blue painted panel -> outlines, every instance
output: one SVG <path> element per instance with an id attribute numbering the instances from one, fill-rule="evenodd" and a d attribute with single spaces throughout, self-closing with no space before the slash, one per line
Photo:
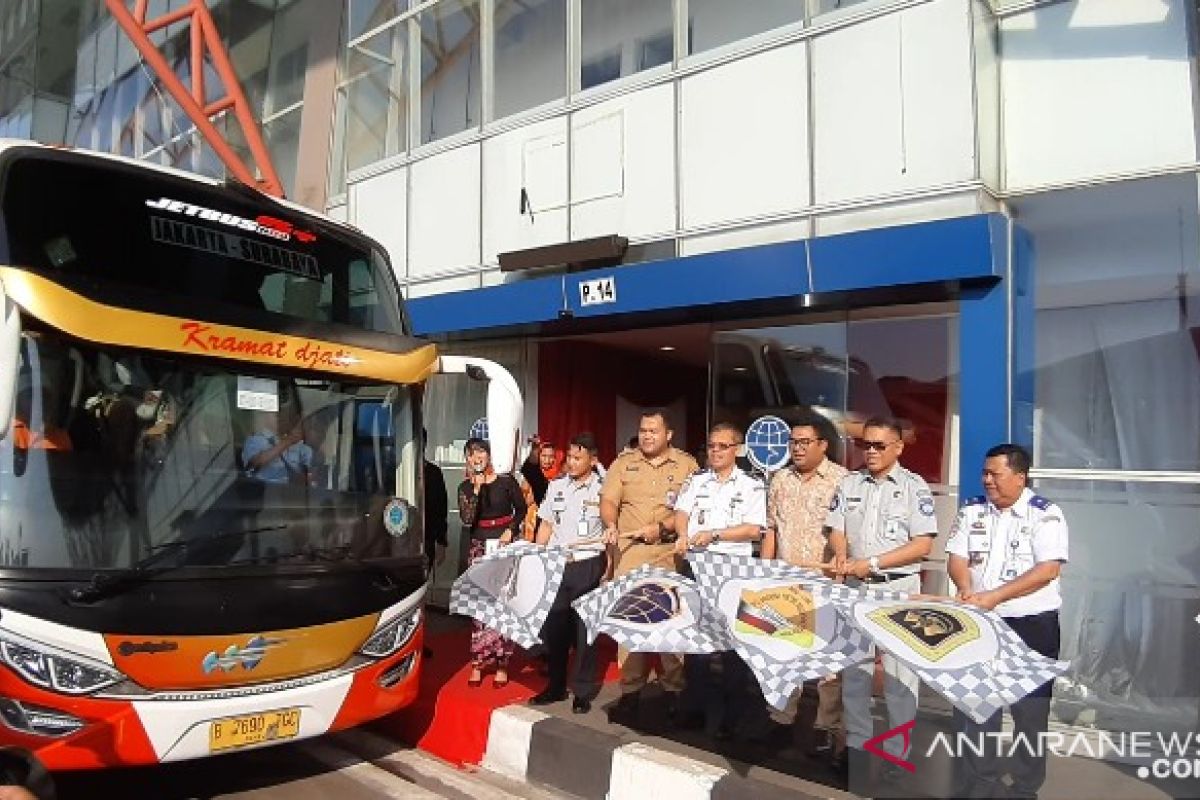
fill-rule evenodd
<path id="1" fill-rule="evenodd" d="M 587 271 L 566 276 L 567 299 L 577 317 L 590 317 L 801 295 L 808 292 L 806 241 L 733 250 L 612 269 Z M 615 282 L 616 303 L 580 306 L 580 282 L 611 275 Z"/>
<path id="2" fill-rule="evenodd" d="M 419 335 L 504 328 L 553 321 L 565 307 L 580 319 L 794 296 L 812 292 L 836 292 L 910 284 L 1000 277 L 1006 262 L 1007 220 L 999 214 L 967 217 L 853 233 L 809 241 L 789 242 L 558 276 L 522 280 L 498 286 L 416 299 L 408 304 L 415 332 Z M 616 279 L 616 303 L 580 307 L 579 282 L 611 275 Z"/>
<path id="3" fill-rule="evenodd" d="M 1003 281 L 988 287 L 969 287 L 962 290 L 959 305 L 960 395 L 959 498 L 982 494 L 981 471 L 986 451 L 994 445 L 1011 441 L 1008 368 L 1008 349 L 1011 333 L 1008 306 L 1009 281 Z M 996 253 L 1005 261 L 995 261 L 998 274 L 1006 273 L 1008 231 L 993 229 Z"/>
<path id="4" fill-rule="evenodd" d="M 814 292 L 833 292 L 942 281 L 976 279 L 999 276 L 1004 265 L 1001 252 L 1007 237 L 996 235 L 1006 222 L 1001 214 L 980 215 L 865 231 L 821 238 L 811 241 L 812 279 Z"/>
<path id="5" fill-rule="evenodd" d="M 414 299 L 407 303 L 415 335 L 424 336 L 460 331 L 482 330 L 548 321 L 556 318 L 562 306 L 562 279 L 559 275 L 516 282 L 480 289 L 455 292 Z"/>

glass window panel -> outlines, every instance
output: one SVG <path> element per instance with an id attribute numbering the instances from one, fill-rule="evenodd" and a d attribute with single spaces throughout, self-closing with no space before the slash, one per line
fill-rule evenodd
<path id="1" fill-rule="evenodd" d="M 402 151 L 407 143 L 408 101 L 406 59 L 407 48 L 406 27 L 402 25 L 387 30 L 350 49 L 347 61 L 348 85 L 344 88 L 347 96 L 345 155 L 347 170 L 353 170 Z"/>
<path id="2" fill-rule="evenodd" d="M 331 150 L 328 191 L 328 196 L 335 196 L 346 192 L 346 165 L 347 93 L 344 88 L 340 88 L 335 95 L 335 104 L 333 138 L 333 144 Z"/>
<path id="3" fill-rule="evenodd" d="M 281 111 L 302 100 L 307 60 L 308 20 L 304 4 L 290 6 L 286 11 L 276 15 L 270 44 L 271 63 L 267 88 L 267 99 L 264 112 L 269 114 Z"/>
<path id="4" fill-rule="evenodd" d="M 302 109 L 298 108 L 268 123 L 264 132 L 267 146 L 287 196 L 292 196 L 294 191 L 299 147 L 301 113 Z"/>
<path id="5" fill-rule="evenodd" d="M 672 0 L 582 0 L 581 15 L 582 48 L 581 53 L 581 88 L 586 89 L 617 78 L 670 62 L 672 50 Z"/>
<path id="6" fill-rule="evenodd" d="M 931 483 L 957 483 L 957 476 L 950 474 L 952 418 L 957 415 L 957 367 L 951 364 L 951 354 L 958 351 L 953 341 L 957 334 L 955 319 L 948 316 L 939 316 L 852 320 L 849 325 L 848 419 L 861 423 L 872 416 L 894 417 L 902 424 L 905 444 L 902 460 L 905 467 L 919 474 Z"/>
<path id="7" fill-rule="evenodd" d="M 32 39 L 11 56 L 5 53 L 5 60 L 0 65 L 0 115 L 12 114 L 16 108 L 25 106 L 27 101 L 31 104 L 34 91 L 33 83 L 34 73 L 34 42 Z"/>
<path id="8" fill-rule="evenodd" d="M 165 107 L 155 89 L 146 80 L 141 87 L 141 101 L 140 106 L 142 143 L 138 151 L 141 155 L 159 146 L 164 142 L 165 134 L 163 115 Z"/>
<path id="9" fill-rule="evenodd" d="M 420 14 L 420 33 L 422 45 L 420 57 L 421 93 L 421 143 L 427 143 L 478 126 L 480 121 L 480 10 L 478 0 L 444 0 Z"/>
<path id="10" fill-rule="evenodd" d="M 1180 635 L 1180 631 L 1194 632 L 1197 605 L 1200 601 L 1200 563 L 1197 559 L 1196 520 L 1200 518 L 1200 485 L 1038 480 L 1033 489 L 1060 506 L 1070 531 L 1070 561 L 1062 571 L 1061 658 L 1071 664 L 1067 674 L 1056 682 L 1052 712 L 1061 722 L 1074 723 L 1086 709 L 1094 718 L 1087 725 L 1109 730 L 1194 730 L 1198 712 L 1194 667 L 1200 657 L 1200 636 Z"/>
<path id="11" fill-rule="evenodd" d="M 1023 226 L 1031 232 L 1038 255 L 1034 264 L 1036 303 L 1033 382 L 1035 397 L 1035 463 L 1042 467 L 1200 471 L 1200 276 L 1197 189 L 1195 176 L 1174 176 L 1089 189 L 1050 193 L 1018 204 Z"/>
<path id="12" fill-rule="evenodd" d="M 114 97 L 115 93 L 111 86 L 101 94 L 95 117 L 95 126 L 96 130 L 95 147 L 101 152 L 111 152 L 113 136 L 113 117 Z"/>
<path id="13" fill-rule="evenodd" d="M 688 54 L 698 53 L 783 26 L 801 21 L 804 15 L 804 0 L 757 0 L 751 3 L 731 3 L 726 0 L 689 0 L 688 41 Z"/>
<path id="14" fill-rule="evenodd" d="M 118 131 L 118 154 L 131 157 L 136 155 L 137 132 L 137 105 L 146 80 L 139 69 L 125 75 L 116 85 L 116 98 L 114 110 L 114 118 Z"/>
<path id="15" fill-rule="evenodd" d="M 73 106 L 75 113 L 82 114 L 84 110 L 91 102 L 94 95 L 96 58 L 97 53 L 95 36 L 89 36 L 80 43 L 76 62 Z"/>
<path id="16" fill-rule="evenodd" d="M 109 24 L 103 25 L 97 35 L 97 56 L 96 60 L 95 85 L 97 90 L 104 89 L 111 85 L 114 78 L 117 44 L 116 39 L 118 28 L 111 20 Z"/>
<path id="17" fill-rule="evenodd" d="M 347 29 L 348 35 L 347 41 L 354 39 L 394 18 L 408 8 L 408 0 L 349 0 Z"/>
<path id="18" fill-rule="evenodd" d="M 498 0 L 496 5 L 495 80 L 495 115 L 499 118 L 566 96 L 566 0 Z"/>
<path id="19" fill-rule="evenodd" d="M 36 81 L 39 92 L 55 95 L 56 99 L 70 98 L 73 93 L 73 74 L 80 42 L 78 32 L 78 12 L 73 3 L 47 3 L 37 30 L 38 48 Z M 33 24 L 35 15 L 31 13 L 29 23 Z M 29 6 L 33 3 L 24 3 L 23 6 Z"/>

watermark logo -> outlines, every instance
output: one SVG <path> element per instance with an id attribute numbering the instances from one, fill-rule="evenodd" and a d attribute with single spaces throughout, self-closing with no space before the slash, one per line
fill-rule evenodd
<path id="1" fill-rule="evenodd" d="M 1092 760 L 1125 762 L 1138 761 L 1144 763 L 1134 771 L 1140 780 L 1200 779 L 1200 734 L 1192 732 L 1156 732 L 1144 731 L 1122 732 L 1069 732 L 1047 731 L 1028 736 L 1022 733 L 986 732 L 977 735 L 937 733 L 924 754 L 929 759 L 939 752 L 951 758 L 961 758 L 968 754 L 978 757 L 1010 759 L 1022 754 L 1032 758 L 1044 758 L 1050 755 L 1061 758 L 1085 757 Z M 894 731 L 876 738 L 887 738 Z M 891 761 L 894 757 L 878 753 Z"/>
<path id="2" fill-rule="evenodd" d="M 864 742 L 863 746 L 865 750 L 911 773 L 915 773 L 916 769 L 914 764 L 882 749 L 882 743 L 891 738 L 897 736 L 902 737 L 902 753 L 908 753 L 911 745 L 911 733 L 915 725 L 914 719 L 870 739 Z"/>

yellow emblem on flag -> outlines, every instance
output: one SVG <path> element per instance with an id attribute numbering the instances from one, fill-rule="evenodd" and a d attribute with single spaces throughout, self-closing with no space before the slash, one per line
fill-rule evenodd
<path id="1" fill-rule="evenodd" d="M 877 609 L 867 614 L 868 618 L 909 646 L 914 652 L 931 662 L 937 662 L 962 646 L 979 639 L 981 635 L 979 627 L 975 620 L 965 611 L 946 606 L 905 605 L 903 606 Z"/>
<path id="2" fill-rule="evenodd" d="M 816 629 L 816 605 L 811 593 L 798 584 L 759 590 L 744 590 L 740 596 L 734 629 L 737 634 L 753 636 L 763 636 L 786 641 L 800 648 L 808 649 L 813 647 Z"/>

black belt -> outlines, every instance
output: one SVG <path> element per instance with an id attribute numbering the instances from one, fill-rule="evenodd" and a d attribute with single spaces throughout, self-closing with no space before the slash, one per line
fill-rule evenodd
<path id="1" fill-rule="evenodd" d="M 883 583 L 902 579 L 919 575 L 919 573 L 895 572 L 885 572 L 876 574 L 871 574 L 860 580 L 864 583 L 871 584 Z"/>

